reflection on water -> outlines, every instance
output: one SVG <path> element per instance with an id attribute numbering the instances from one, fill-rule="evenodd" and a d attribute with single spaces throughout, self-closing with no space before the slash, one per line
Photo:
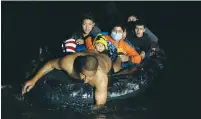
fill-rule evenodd
<path id="1" fill-rule="evenodd" d="M 16 117 L 20 119 L 55 119 L 55 118 L 60 119 L 76 119 L 80 118 L 85 119 L 132 119 L 134 118 L 139 119 L 158 118 L 159 104 L 155 99 L 151 99 L 147 94 L 142 94 L 137 97 L 132 97 L 125 100 L 117 100 L 109 102 L 103 109 L 95 110 L 91 110 L 91 108 L 89 107 L 78 108 L 68 107 L 68 108 L 64 106 L 63 108 L 51 108 L 41 107 L 40 105 L 36 105 L 27 103 L 24 99 L 22 95 L 15 93 L 20 90 L 16 89 L 14 91 L 14 87 L 13 87 L 9 85 L 7 86 L 2 86 L 2 119 L 9 119 L 16 118 Z M 12 114 L 9 113 L 12 112 Z"/>

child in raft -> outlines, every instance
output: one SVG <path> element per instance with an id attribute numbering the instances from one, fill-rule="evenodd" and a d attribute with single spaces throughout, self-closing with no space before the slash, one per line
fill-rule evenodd
<path id="1" fill-rule="evenodd" d="M 114 47 L 113 44 L 108 41 L 107 42 L 102 34 L 98 34 L 93 40 L 92 42 L 93 44 L 94 50 L 100 53 L 102 53 L 107 54 L 111 59 L 113 63 L 114 59 L 115 61 L 117 56 L 115 45 Z"/>
<path id="2" fill-rule="evenodd" d="M 94 47 L 93 49 L 100 53 L 104 53 L 108 55 L 111 58 L 112 62 L 112 63 L 114 67 L 112 69 L 116 67 L 116 65 L 114 66 L 114 63 L 117 64 L 119 64 L 119 63 L 115 63 L 117 59 L 118 57 L 122 57 L 120 56 L 125 54 L 122 48 L 117 48 L 116 50 L 116 47 L 109 41 L 104 39 L 106 38 L 101 34 L 99 34 L 93 39 L 92 44 L 93 42 L 93 47 Z M 132 65 L 128 63 L 130 62 L 122 62 L 120 64 L 123 69 L 124 68 L 126 68 Z M 112 72 L 114 72 L 113 70 Z"/>

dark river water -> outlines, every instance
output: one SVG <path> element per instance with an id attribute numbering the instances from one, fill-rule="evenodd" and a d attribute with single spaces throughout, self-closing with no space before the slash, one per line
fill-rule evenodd
<path id="1" fill-rule="evenodd" d="M 199 39 L 194 35 L 199 35 L 199 27 L 194 27 L 201 17 L 201 7 L 200 3 L 170 2 L 116 2 L 116 6 L 121 13 L 126 17 L 131 14 L 136 14 L 146 21 L 149 29 L 158 36 L 160 47 L 165 51 L 168 58 L 163 69 L 150 87 L 145 92 L 141 93 L 137 96 L 126 99 L 109 102 L 103 110 L 96 111 L 92 111 L 87 108 L 79 109 L 72 108 L 52 109 L 48 109 L 39 105 L 26 104 L 19 94 L 21 90 L 19 87 L 26 81 L 25 76 L 25 72 L 31 60 L 37 57 L 38 49 L 41 46 L 45 45 L 49 46 L 49 50 L 54 54 L 61 52 L 60 46 L 62 41 L 80 26 L 79 16 L 84 13 L 88 12 L 92 12 L 96 18 L 100 18 L 96 20 L 100 27 L 105 23 L 104 20 L 105 11 L 112 12 L 114 8 L 112 6 L 107 9 L 103 6 L 109 2 L 2 2 L 1 6 L 2 30 L 1 35 L 2 63 L 1 61 L 2 69 L 1 84 L 6 87 L 7 91 L 2 91 L 1 111 L 2 119 L 80 119 L 78 118 L 87 119 L 148 119 L 179 118 L 189 116 L 189 118 L 198 117 L 194 114 L 200 110 L 196 108 L 201 106 L 196 102 L 198 96 L 197 96 L 200 84 L 197 76 L 193 74 L 199 71 L 195 69 L 201 67 L 196 62 L 199 58 L 198 51 L 201 51 L 198 41 Z M 10 90 L 14 90 L 15 93 L 11 94 Z M 5 95 L 10 95 L 10 98 L 6 97 Z"/>

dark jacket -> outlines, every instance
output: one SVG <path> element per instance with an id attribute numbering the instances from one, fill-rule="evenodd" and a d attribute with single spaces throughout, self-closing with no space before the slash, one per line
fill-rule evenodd
<path id="1" fill-rule="evenodd" d="M 148 35 L 144 33 L 142 37 L 140 38 L 137 37 L 134 33 L 130 32 L 127 33 L 127 38 L 135 47 L 138 52 L 145 51 L 145 52 L 149 52 L 152 48 L 156 48 L 157 46 L 157 42 L 151 41 L 149 36 Z"/>

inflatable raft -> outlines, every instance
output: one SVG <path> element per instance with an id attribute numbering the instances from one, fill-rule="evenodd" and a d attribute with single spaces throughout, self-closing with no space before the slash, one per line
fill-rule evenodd
<path id="1" fill-rule="evenodd" d="M 90 105 L 95 103 L 94 98 L 94 89 L 90 86 L 87 84 L 85 84 L 81 81 L 75 81 L 70 79 L 65 72 L 56 70 L 54 70 L 44 76 L 39 80 L 38 81 L 33 89 L 27 94 L 25 98 L 28 100 L 34 100 L 38 102 L 43 105 L 54 105 L 58 106 L 65 105 Z M 107 101 L 111 101 L 112 100 L 125 98 L 137 95 L 140 92 L 144 90 L 150 85 L 154 78 L 156 78 L 164 66 L 165 56 L 165 52 L 161 52 L 156 55 L 157 56 L 150 57 L 146 59 L 142 62 L 142 64 L 124 69 L 117 73 L 109 75 L 108 94 Z"/>

